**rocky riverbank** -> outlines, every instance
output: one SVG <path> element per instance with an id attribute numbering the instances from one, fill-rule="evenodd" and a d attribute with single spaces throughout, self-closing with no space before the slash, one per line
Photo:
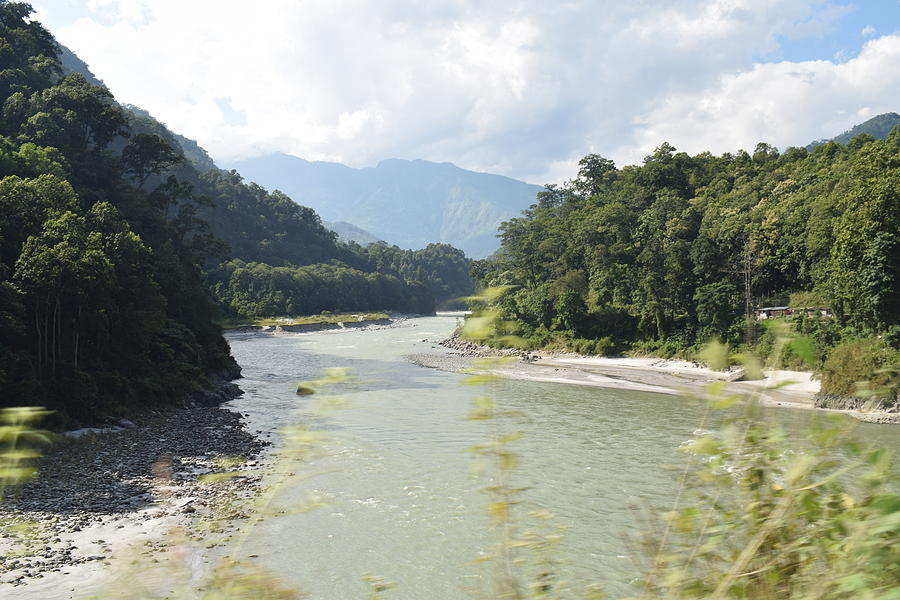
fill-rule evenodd
<path id="1" fill-rule="evenodd" d="M 166 545 L 167 533 L 177 528 L 189 533 L 199 523 L 211 524 L 224 535 L 245 517 L 244 507 L 257 490 L 261 479 L 260 454 L 269 443 L 256 438 L 243 428 L 242 415 L 219 407 L 197 405 L 144 415 L 131 421 L 122 421 L 115 432 L 95 433 L 59 439 L 40 461 L 38 477 L 0 505 L 0 526 L 4 531 L 0 546 L 0 597 L 70 598 L 117 560 L 122 561 L 134 544 L 158 549 Z"/>
<path id="2" fill-rule="evenodd" d="M 861 421 L 884 424 L 900 424 L 900 403 L 887 407 L 870 408 L 871 401 L 867 401 L 860 398 L 820 393 L 815 396 L 815 407 L 830 410 L 839 410 L 848 412 Z"/>

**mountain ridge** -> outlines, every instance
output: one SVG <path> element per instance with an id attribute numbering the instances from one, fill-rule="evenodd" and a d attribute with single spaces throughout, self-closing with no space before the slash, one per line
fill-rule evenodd
<path id="1" fill-rule="evenodd" d="M 501 175 L 466 170 L 448 162 L 393 158 L 383 159 L 376 166 L 357 168 L 333 162 L 310 161 L 280 152 L 268 155 L 237 161 L 228 165 L 262 186 L 280 190 L 300 203 L 311 207 L 329 222 L 341 221 L 350 223 L 389 243 L 408 248 L 422 247 L 430 243 L 448 243 L 465 250 L 467 255 L 479 258 L 489 255 L 500 246 L 495 234 L 501 222 L 517 216 L 535 201 L 536 194 L 544 188 Z"/>
<path id="2" fill-rule="evenodd" d="M 866 134 L 871 135 L 875 138 L 881 140 L 885 139 L 890 132 L 896 125 L 900 124 L 900 115 L 895 112 L 889 112 L 880 114 L 854 126 L 850 129 L 829 139 L 817 140 L 807 145 L 806 148 L 810 152 L 818 146 L 825 144 L 831 141 L 845 145 L 859 135 Z"/>
<path id="3" fill-rule="evenodd" d="M 345 221 L 337 221 L 331 222 L 323 221 L 323 226 L 334 232 L 338 235 L 338 241 L 345 243 L 354 242 L 362 246 L 382 241 L 365 230 Z"/>

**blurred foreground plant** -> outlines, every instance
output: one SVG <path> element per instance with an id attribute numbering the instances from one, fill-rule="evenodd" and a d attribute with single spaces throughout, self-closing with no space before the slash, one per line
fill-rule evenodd
<path id="1" fill-rule="evenodd" d="M 491 481 L 482 491 L 489 497 L 487 512 L 491 524 L 497 532 L 498 539 L 492 552 L 481 558 L 479 562 L 491 562 L 495 568 L 489 576 L 490 590 L 485 597 L 496 599 L 522 600 L 529 598 L 550 600 L 568 596 L 568 590 L 560 580 L 559 565 L 553 553 L 561 540 L 560 534 L 548 534 L 543 531 L 553 517 L 546 511 L 531 512 L 527 517 L 542 522 L 541 528 L 530 530 L 523 528 L 524 519 L 517 512 L 526 488 L 514 485 L 515 472 L 521 462 L 513 444 L 523 436 L 520 432 L 510 430 L 511 420 L 523 417 L 522 413 L 504 409 L 498 405 L 496 384 L 502 378 L 495 373 L 517 359 L 510 357 L 492 357 L 476 360 L 468 371 L 470 375 L 463 381 L 466 385 L 487 387 L 486 393 L 475 398 L 468 419 L 487 422 L 489 432 L 486 440 L 469 449 L 478 457 L 478 470 Z M 492 307 L 510 288 L 491 288 L 468 300 L 480 309 L 467 318 L 460 332 L 463 338 L 483 343 L 489 340 L 510 347 L 522 347 L 522 340 L 510 333 L 513 329 L 512 323 L 503 320 L 501 312 Z"/>
<path id="2" fill-rule="evenodd" d="M 36 446 L 50 444 L 50 433 L 33 428 L 38 422 L 51 412 L 37 407 L 14 407 L 0 409 L 0 502 L 4 499 L 9 489 L 15 489 L 31 480 L 37 473 L 35 462 L 41 455 Z"/>
<path id="3" fill-rule="evenodd" d="M 264 522 L 287 515 L 308 512 L 324 505 L 322 499 L 311 493 L 301 502 L 287 508 L 277 507 L 277 499 L 288 485 L 296 485 L 319 474 L 314 472 L 297 476 L 297 463 L 307 463 L 323 453 L 327 439 L 324 432 L 307 424 L 285 426 L 281 431 L 283 443 L 268 474 L 266 484 L 250 503 L 233 512 L 247 512 L 246 521 L 235 536 L 215 540 L 214 534 L 223 532 L 224 524 L 230 517 L 208 520 L 195 519 L 192 526 L 200 529 L 200 543 L 208 549 L 210 540 L 227 545 L 228 554 L 211 569 L 205 569 L 197 559 L 204 551 L 192 545 L 185 530 L 176 527 L 167 534 L 167 552 L 151 564 L 137 557 L 102 594 L 83 599 L 113 597 L 121 599 L 146 600 L 298 600 L 309 596 L 286 584 L 264 567 L 241 560 L 246 555 L 245 544 L 255 529 Z M 306 423 L 312 423 L 338 409 L 346 407 L 346 402 L 339 396 L 327 393 L 337 386 L 352 381 L 346 369 L 327 369 L 323 377 L 298 384 L 302 396 L 311 396 L 303 411 Z M 247 475 L 239 469 L 245 459 L 238 457 L 222 457 L 216 461 L 219 471 L 201 476 L 199 480 L 209 485 L 220 485 L 231 479 Z M 157 572 L 154 577 L 146 577 L 151 569 Z"/>
<path id="4" fill-rule="evenodd" d="M 646 572 L 638 598 L 696 599 L 821 600 L 840 599 L 887 600 L 900 598 L 900 482 L 885 449 L 868 449 L 847 439 L 851 428 L 844 417 L 814 420 L 803 444 L 794 443 L 780 426 L 764 420 L 756 398 L 750 400 L 744 416 L 728 421 L 717 433 L 702 432 L 684 449 L 691 455 L 676 505 L 654 532 L 645 538 Z M 728 407 L 738 399 L 719 383 L 710 385 L 706 399 L 711 406 Z"/>
<path id="5" fill-rule="evenodd" d="M 6 498 L 11 491 L 17 491 L 37 475 L 36 461 L 42 455 L 37 447 L 50 444 L 51 438 L 49 433 L 35 428 L 38 423 L 51 412 L 38 407 L 14 407 L 0 409 L 0 503 Z M 1 514 L 0 519 L 0 536 L 10 543 L 4 550 L 8 556 L 28 555 L 38 551 L 44 529 L 43 524 L 24 518 L 16 514 Z"/>

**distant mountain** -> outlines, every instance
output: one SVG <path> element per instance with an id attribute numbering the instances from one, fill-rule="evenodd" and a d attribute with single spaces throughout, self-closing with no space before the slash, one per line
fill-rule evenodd
<path id="1" fill-rule="evenodd" d="M 366 246 L 371 243 L 375 243 L 381 240 L 370 233 L 350 223 L 339 221 L 334 222 L 322 222 L 323 226 L 334 232 L 338 235 L 338 240 L 345 243 L 354 242 L 362 246 Z"/>
<path id="2" fill-rule="evenodd" d="M 885 139 L 890 132 L 896 125 L 900 124 L 900 115 L 893 112 L 878 115 L 829 140 L 817 140 L 806 146 L 807 151 L 812 151 L 816 147 L 826 143 L 832 141 L 845 145 L 858 135 L 865 134 L 871 135 L 877 139 Z"/>
<path id="3" fill-rule="evenodd" d="M 498 248 L 497 227 L 503 221 L 519 215 L 521 211 L 535 202 L 535 195 L 543 188 L 502 176 L 469 171 L 448 163 L 437 163 L 421 160 L 386 159 L 375 167 L 358 169 L 336 163 L 312 162 L 284 154 L 273 154 L 237 162 L 227 166 L 239 171 L 248 179 L 270 189 L 278 189 L 298 202 L 317 211 L 325 221 L 341 221 L 353 223 L 376 237 L 404 248 L 419 248 L 435 242 L 448 243 L 465 251 L 469 257 L 485 258 Z"/>

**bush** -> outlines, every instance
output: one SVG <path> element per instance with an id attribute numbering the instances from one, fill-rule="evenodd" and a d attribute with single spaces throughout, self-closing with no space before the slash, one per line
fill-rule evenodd
<path id="1" fill-rule="evenodd" d="M 900 361 L 900 351 L 893 349 L 882 339 L 871 337 L 844 342 L 832 350 L 825 363 L 822 379 L 821 393 L 845 396 L 857 396 L 861 397 L 874 394 L 891 404 L 897 403 L 898 388 L 897 371 Z M 861 393 L 861 389 L 868 390 L 869 394 Z"/>
<path id="2" fill-rule="evenodd" d="M 828 346 L 817 326 L 823 324 L 827 327 L 830 320 L 818 319 L 804 321 L 800 319 L 793 321 L 776 319 L 763 322 L 764 330 L 752 351 L 757 355 L 772 369 L 813 370 L 820 366 L 823 358 L 822 348 Z M 798 332 L 805 335 L 797 335 Z"/>
<path id="3" fill-rule="evenodd" d="M 849 598 L 894 599 L 900 583 L 900 497 L 896 493 L 898 478 L 884 449 L 868 450 L 845 440 L 849 429 L 834 426 L 812 427 L 806 443 L 799 444 L 781 428 L 765 421 L 755 409 L 748 416 L 727 424 L 718 432 L 701 434 L 683 448 L 692 455 L 685 474 L 686 489 L 679 493 L 680 500 L 644 538 L 647 570 L 641 582 L 640 600 L 737 599 L 774 600 L 836 600 Z M 834 459 L 837 453 L 851 456 L 844 460 Z"/>
<path id="4" fill-rule="evenodd" d="M 571 351 L 581 354 L 606 356 L 614 353 L 616 349 L 616 345 L 609 336 L 598 339 L 592 339 L 576 338 L 567 342 L 566 347 Z"/>

